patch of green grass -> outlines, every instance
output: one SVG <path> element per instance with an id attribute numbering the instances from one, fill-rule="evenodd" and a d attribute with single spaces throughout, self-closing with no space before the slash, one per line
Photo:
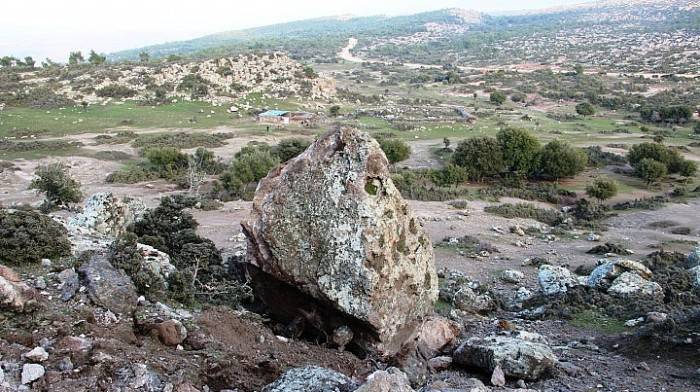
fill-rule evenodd
<path id="1" fill-rule="evenodd" d="M 584 310 L 572 315 L 571 324 L 577 327 L 594 330 L 610 334 L 616 334 L 624 332 L 626 329 L 624 321 L 614 318 L 608 316 L 592 310 Z"/>

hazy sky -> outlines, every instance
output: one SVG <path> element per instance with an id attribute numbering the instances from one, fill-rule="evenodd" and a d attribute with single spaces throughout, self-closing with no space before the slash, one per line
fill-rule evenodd
<path id="1" fill-rule="evenodd" d="M 355 15 L 402 14 L 452 7 L 475 9 L 484 12 L 541 8 L 585 2 L 587 0 L 428 0 L 248 0 L 244 1 L 218 0 L 126 0 L 115 1 L 95 0 L 33 0 L 17 1 L 1 0 L 5 4 L 0 5 L 0 55 L 31 56 L 38 60 L 49 57 L 56 61 L 65 61 L 68 51 L 78 49 L 86 51 L 92 48 L 99 52 L 109 52 L 176 40 L 188 39 L 212 33 L 322 16 L 351 14 Z"/>

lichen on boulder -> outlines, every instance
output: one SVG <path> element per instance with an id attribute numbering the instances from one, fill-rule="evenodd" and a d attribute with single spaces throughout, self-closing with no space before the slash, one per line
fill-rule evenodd
<path id="1" fill-rule="evenodd" d="M 249 240 L 247 267 L 254 272 L 254 280 L 270 279 L 299 290 L 321 306 L 324 311 L 356 321 L 350 325 L 355 329 L 355 341 L 365 349 L 388 355 L 396 353 L 404 342 L 412 338 L 419 321 L 431 311 L 438 294 L 438 285 L 431 242 L 418 221 L 390 178 L 389 164 L 378 143 L 366 134 L 349 128 L 337 128 L 323 135 L 302 154 L 272 171 L 258 186 L 250 215 L 241 225 Z M 271 291 L 254 284 L 258 295 L 268 305 L 285 306 L 272 303 Z M 322 317 L 320 329 L 333 331 L 332 317 Z M 308 314 L 308 309 L 284 309 L 291 319 L 295 313 Z M 305 307 L 298 301 L 293 307 Z"/>

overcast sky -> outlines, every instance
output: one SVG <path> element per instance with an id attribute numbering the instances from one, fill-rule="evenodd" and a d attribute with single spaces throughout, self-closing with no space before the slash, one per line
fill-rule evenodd
<path id="1" fill-rule="evenodd" d="M 213 33 L 323 16 L 350 14 L 354 15 L 401 14 L 455 7 L 480 10 L 485 12 L 541 8 L 580 3 L 587 0 L 419 0 L 253 0 L 249 1 L 215 0 L 124 0 L 116 1 L 94 0 L 29 0 L 22 1 L 2 0 L 0 7 L 0 55 L 31 56 L 38 60 L 49 57 L 56 61 L 65 61 L 68 51 L 78 49 L 86 51 L 92 48 L 99 52 L 110 52 L 170 41 L 187 39 Z"/>

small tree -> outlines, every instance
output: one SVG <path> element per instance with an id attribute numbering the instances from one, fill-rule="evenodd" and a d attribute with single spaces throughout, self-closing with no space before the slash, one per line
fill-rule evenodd
<path id="1" fill-rule="evenodd" d="M 29 189 L 33 189 L 46 193 L 46 201 L 51 205 L 57 206 L 80 202 L 82 195 L 80 188 L 80 183 L 71 177 L 66 166 L 62 163 L 58 162 L 45 165 L 38 166 L 34 174 L 35 176 L 30 185 Z"/>
<path id="2" fill-rule="evenodd" d="M 380 145 L 390 163 L 394 163 L 399 162 L 405 160 L 409 157 L 411 152 L 410 148 L 407 143 L 397 139 L 382 139 L 378 141 Z"/>
<path id="3" fill-rule="evenodd" d="M 586 194 L 590 197 L 597 199 L 600 201 L 606 200 L 613 197 L 617 194 L 618 190 L 617 184 L 614 180 L 602 178 L 596 178 L 593 182 L 588 185 L 586 189 Z"/>
<path id="4" fill-rule="evenodd" d="M 588 116 L 595 114 L 595 109 L 593 105 L 587 102 L 583 102 L 576 105 L 575 109 L 576 111 L 579 115 Z"/>
<path id="5" fill-rule="evenodd" d="M 506 95 L 503 93 L 499 91 L 495 91 L 490 94 L 490 102 L 498 106 L 502 105 L 506 100 Z"/>
<path id="6" fill-rule="evenodd" d="M 667 175 L 667 168 L 665 164 L 661 162 L 649 158 L 645 158 L 638 163 L 635 168 L 635 174 L 639 177 L 646 181 L 647 185 L 659 180 Z"/>
<path id="7" fill-rule="evenodd" d="M 558 180 L 561 178 L 571 177 L 583 171 L 588 161 L 587 155 L 581 150 L 573 147 L 567 143 L 557 140 L 553 140 L 544 146 L 541 152 L 539 167 L 540 173 L 543 177 Z"/>
<path id="8" fill-rule="evenodd" d="M 490 177 L 500 174 L 504 169 L 505 165 L 501 149 L 496 139 L 487 137 L 477 137 L 460 142 L 452 156 L 452 162 L 456 165 L 466 168 L 471 179 L 480 181 L 486 177 Z"/>
<path id="9" fill-rule="evenodd" d="M 337 105 L 334 105 L 329 108 L 329 112 L 330 116 L 335 117 L 337 117 L 340 113 L 341 108 Z"/>
<path id="10" fill-rule="evenodd" d="M 83 63 L 85 61 L 81 51 L 73 51 L 75 52 L 70 52 L 69 57 L 69 65 L 75 65 Z"/>
<path id="11" fill-rule="evenodd" d="M 27 56 L 26 58 L 25 56 L 24 62 L 25 66 L 29 68 L 34 68 L 36 63 L 36 62 L 31 56 Z"/>
<path id="12" fill-rule="evenodd" d="M 150 56 L 148 52 L 143 51 L 139 53 L 139 61 L 142 63 L 148 63 L 150 60 Z"/>
<path id="13" fill-rule="evenodd" d="M 95 65 L 99 65 L 105 63 L 106 61 L 106 56 L 103 54 L 99 54 L 93 50 L 91 50 L 88 60 L 91 64 Z"/>
<path id="14" fill-rule="evenodd" d="M 497 140 L 500 146 L 507 171 L 518 172 L 526 175 L 530 173 L 536 168 L 538 161 L 538 155 L 541 148 L 539 141 L 529 132 L 525 130 L 510 127 L 501 130 L 497 135 Z"/>

